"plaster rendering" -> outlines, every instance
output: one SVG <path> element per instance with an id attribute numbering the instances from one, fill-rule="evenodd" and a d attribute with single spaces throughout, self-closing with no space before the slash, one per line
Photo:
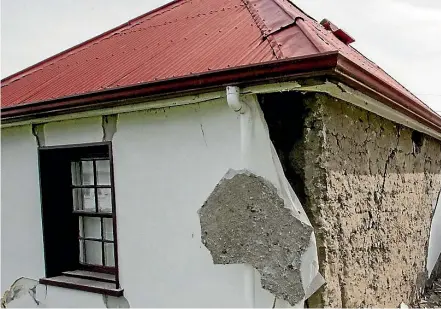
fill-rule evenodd
<path id="1" fill-rule="evenodd" d="M 441 275 L 441 241 L 440 243 L 441 235 L 441 190 L 435 203 L 434 203 L 432 220 L 431 223 L 430 235 L 428 252 L 427 261 L 427 269 L 429 278 L 440 277 Z"/>
<path id="2" fill-rule="evenodd" d="M 292 305 L 296 305 L 305 296 L 300 269 L 301 257 L 309 245 L 312 232 L 312 228 L 302 222 L 292 214 L 292 210 L 285 208 L 283 199 L 278 195 L 277 190 L 270 182 L 247 171 L 236 171 L 230 170 L 219 183 L 199 211 L 201 226 L 202 243 L 209 249 L 215 264 L 250 264 L 260 272 L 262 287 L 268 290 L 278 298 L 286 300 Z"/>
<path id="3" fill-rule="evenodd" d="M 39 142 L 48 146 L 58 146 L 79 143 L 101 142 L 104 136 L 111 137 L 114 156 L 119 269 L 121 286 L 124 290 L 124 299 L 118 299 L 122 304 L 127 302 L 133 307 L 153 306 L 160 307 L 209 307 L 213 305 L 224 307 L 247 307 L 247 292 L 244 283 L 246 270 L 244 265 L 214 265 L 209 252 L 200 242 L 200 225 L 197 211 L 218 182 L 229 168 L 239 169 L 241 153 L 240 138 L 240 122 L 236 115 L 228 106 L 225 100 L 220 99 L 201 103 L 169 108 L 163 108 L 119 114 L 115 125 L 103 125 L 109 134 L 104 134 L 102 117 L 93 117 L 46 123 L 38 126 Z M 2 182 L 2 292 L 8 290 L 16 279 L 24 277 L 37 281 L 45 275 L 38 168 L 38 143 L 30 125 L 2 129 L 2 175 L 12 175 Z M 39 284 L 36 297 L 44 307 L 106 307 L 103 295 Z M 262 288 L 257 277 L 253 283 L 255 305 L 261 307 L 271 307 L 275 297 Z M 20 298 L 24 303 L 10 302 L 9 306 L 35 306 L 34 300 L 26 298 Z M 27 230 L 16 230 L 22 224 L 26 224 Z M 27 194 L 20 193 L 22 186 L 26 186 Z M 11 241 L 27 244 L 22 246 L 13 245 Z M 164 153 L 173 154 L 165 157 Z"/>

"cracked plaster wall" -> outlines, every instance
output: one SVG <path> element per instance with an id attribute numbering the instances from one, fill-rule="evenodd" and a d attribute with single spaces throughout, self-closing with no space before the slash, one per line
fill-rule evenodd
<path id="1" fill-rule="evenodd" d="M 283 95 L 263 96 L 262 104 L 269 126 L 271 136 L 281 158 L 288 177 L 303 203 L 315 229 L 319 249 L 320 271 L 328 283 L 308 301 L 311 306 L 352 307 L 366 306 L 397 307 L 401 302 L 410 303 L 418 296 L 426 278 L 425 267 L 433 203 L 439 191 L 441 182 L 441 142 L 427 136 L 416 134 L 412 130 L 354 106 L 322 94 L 311 94 L 303 96 L 298 94 Z M 270 113 L 268 107 L 275 102 L 291 103 L 291 107 L 282 107 L 279 117 Z"/>
<path id="2" fill-rule="evenodd" d="M 43 240 L 41 213 L 38 160 L 38 146 L 50 146 L 103 141 L 103 127 L 110 127 L 109 139 L 114 133 L 114 116 L 104 123 L 101 117 L 88 118 L 56 122 L 34 126 L 28 125 L 1 129 L 1 154 L 2 158 L 1 167 L 2 176 L 1 215 L 1 282 L 2 306 L 9 307 L 84 307 L 88 308 L 92 307 L 101 308 L 120 306 L 127 307 L 129 302 L 124 298 L 109 298 L 99 294 L 85 292 L 38 284 L 38 279 L 45 276 Z"/>
<path id="3" fill-rule="evenodd" d="M 131 307 L 246 307 L 248 292 L 245 287 L 245 265 L 214 265 L 210 254 L 200 241 L 200 225 L 197 211 L 229 168 L 240 169 L 240 124 L 237 114 L 232 111 L 224 99 L 199 104 L 126 113 L 104 119 L 98 117 L 61 121 L 35 126 L 33 131 L 31 125 L 2 129 L 2 214 L 1 223 L 2 251 L 1 280 L 3 293 L 19 277 L 38 279 L 44 276 L 44 266 L 38 172 L 37 141 L 47 146 L 95 142 L 112 139 L 114 162 L 120 281 Z M 105 307 L 102 295 L 48 286 L 47 294 L 37 295 L 45 307 Z M 255 288 L 256 306 L 271 307 L 275 297 L 260 287 L 260 278 L 256 276 Z M 26 296 L 17 300 L 32 305 L 33 300 Z M 107 299 L 108 306 L 115 306 L 114 300 Z M 104 135 L 103 128 L 108 128 Z"/>

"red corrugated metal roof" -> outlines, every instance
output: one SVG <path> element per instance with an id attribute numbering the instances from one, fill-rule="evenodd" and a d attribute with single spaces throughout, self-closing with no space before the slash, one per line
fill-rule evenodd
<path id="1" fill-rule="evenodd" d="M 193 0 L 175 1 L 159 10 L 140 17 L 119 28 L 78 47 L 2 81 L 2 107 L 4 107 L 91 92 L 108 88 L 123 86 L 195 73 L 276 59 L 267 41 L 262 41 L 262 36 L 243 2 L 239 0 L 217 0 L 213 1 Z"/>
<path id="2" fill-rule="evenodd" d="M 340 41 L 336 36 L 288 1 L 284 0 L 178 0 L 128 22 L 99 36 L 2 80 L 2 108 L 17 106 L 109 89 L 223 69 L 308 55 L 316 55 L 336 50 L 353 62 L 381 79 L 388 85 L 419 105 L 425 105 L 386 73 L 354 49 Z"/>

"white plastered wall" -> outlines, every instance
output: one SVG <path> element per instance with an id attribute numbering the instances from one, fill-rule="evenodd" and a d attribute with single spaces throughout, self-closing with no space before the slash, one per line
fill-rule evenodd
<path id="1" fill-rule="evenodd" d="M 1 288 L 2 292 L 11 285 L 14 280 L 21 276 L 27 276 L 33 278 L 38 278 L 44 275 L 43 239 L 42 234 L 39 179 L 38 167 L 37 146 L 31 131 L 31 125 L 2 129 L 1 134 L 1 250 Z"/>
<path id="2" fill-rule="evenodd" d="M 200 241 L 200 226 L 197 211 L 228 169 L 240 168 L 240 126 L 238 117 L 228 106 L 224 98 L 219 100 L 177 107 L 127 113 L 118 115 L 117 130 L 112 140 L 114 161 L 120 280 L 126 298 L 132 307 L 246 307 L 244 265 L 214 265 L 210 254 Z M 44 265 L 38 175 L 37 143 L 29 125 L 2 129 L 2 293 L 16 279 L 22 276 L 37 279 L 44 276 Z M 49 123 L 44 126 L 45 145 L 49 146 L 103 141 L 101 117 L 87 118 Z M 102 295 L 54 287 L 49 287 L 36 295 L 45 307 L 105 307 Z M 271 307 L 274 298 L 267 292 L 259 287 L 260 283 L 256 277 L 256 307 Z M 29 302 L 15 305 L 36 305 Z"/>
<path id="3" fill-rule="evenodd" d="M 427 266 L 428 275 L 430 276 L 432 272 L 441 253 L 441 193 L 440 191 L 438 198 L 435 202 L 433 207 L 434 211 L 432 221 L 430 234 L 428 251 Z"/>

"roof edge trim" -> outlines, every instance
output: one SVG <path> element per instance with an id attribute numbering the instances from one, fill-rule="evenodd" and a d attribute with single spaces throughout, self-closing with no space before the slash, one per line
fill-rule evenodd
<path id="1" fill-rule="evenodd" d="M 181 96 L 192 92 L 209 91 L 230 85 L 250 86 L 254 84 L 316 76 L 326 76 L 334 78 L 355 89 L 434 130 L 441 133 L 441 117 L 427 106 L 415 101 L 411 97 L 403 95 L 399 90 L 391 87 L 384 81 L 335 51 L 331 52 L 273 61 L 214 71 L 165 80 L 106 90 L 74 96 L 7 107 L 1 109 L 1 119 L 3 123 L 11 123 L 19 121 L 89 110 L 128 105 L 132 99 L 154 99 L 166 96 Z"/>
<path id="2" fill-rule="evenodd" d="M 331 72 L 335 67 L 337 63 L 337 52 L 322 53 L 324 54 L 303 56 L 295 58 L 272 61 L 264 63 L 260 63 L 196 74 L 170 79 L 99 91 L 85 94 L 45 101 L 34 102 L 15 106 L 5 107 L 1 109 L 1 117 L 2 121 L 25 115 L 43 113 L 62 110 L 69 112 L 70 109 L 76 109 L 87 106 L 92 109 L 99 108 L 100 103 L 105 103 L 109 101 L 124 100 L 131 98 L 138 97 L 168 94 L 172 92 L 184 92 L 193 91 L 227 85 L 268 80 L 282 77 L 297 76 L 309 76 L 318 71 L 327 71 Z"/>
<path id="3" fill-rule="evenodd" d="M 336 68 L 336 72 L 341 78 L 345 82 L 350 86 L 357 88 L 363 88 L 364 92 L 367 93 L 375 99 L 400 112 L 436 130 L 436 131 L 441 132 L 441 117 L 428 106 L 415 101 L 398 90 L 392 87 L 375 75 L 367 71 L 340 54 L 339 54 Z"/>

